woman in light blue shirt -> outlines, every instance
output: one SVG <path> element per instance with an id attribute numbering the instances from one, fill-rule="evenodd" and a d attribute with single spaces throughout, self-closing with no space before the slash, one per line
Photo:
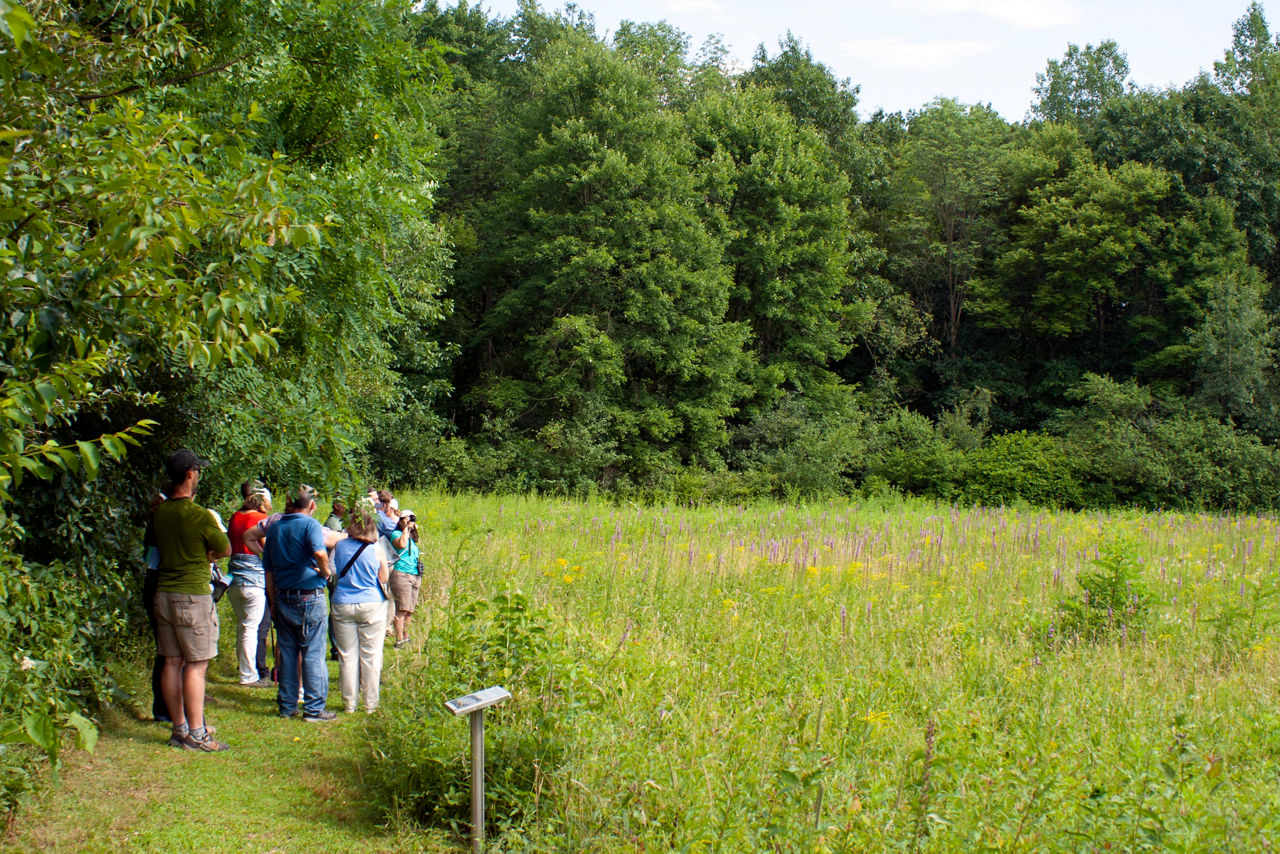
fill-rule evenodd
<path id="1" fill-rule="evenodd" d="M 388 582 L 389 566 L 378 546 L 377 514 L 371 501 L 363 499 L 348 513 L 347 538 L 335 544 L 330 564 L 337 577 L 332 599 L 334 640 L 338 652 L 340 689 L 346 713 L 354 713 L 362 696 L 366 712 L 372 713 L 378 707 L 387 607 L 383 587 Z"/>

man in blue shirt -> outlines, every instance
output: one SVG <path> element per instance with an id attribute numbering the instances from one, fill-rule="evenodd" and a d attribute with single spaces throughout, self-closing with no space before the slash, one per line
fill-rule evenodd
<path id="1" fill-rule="evenodd" d="M 303 484 L 289 495 L 285 514 L 270 525 L 263 551 L 263 563 L 268 596 L 271 601 L 279 639 L 280 673 L 277 703 L 281 717 L 294 717 L 299 697 L 299 658 L 303 693 L 303 720 L 309 722 L 322 722 L 335 719 L 337 715 L 325 709 L 328 690 L 328 672 L 325 657 L 327 629 L 326 582 L 331 574 L 323 526 L 312 517 L 316 509 L 315 490 Z"/>

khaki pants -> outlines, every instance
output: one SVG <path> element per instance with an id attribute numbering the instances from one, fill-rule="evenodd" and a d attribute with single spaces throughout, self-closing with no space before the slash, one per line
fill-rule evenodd
<path id="1" fill-rule="evenodd" d="M 332 609 L 334 638 L 338 653 L 340 689 L 345 711 L 352 712 L 356 710 L 359 697 L 363 697 L 365 711 L 372 712 L 378 708 L 380 675 L 383 661 L 384 635 L 386 623 L 386 604 L 380 601 L 354 604 L 334 604 Z"/>

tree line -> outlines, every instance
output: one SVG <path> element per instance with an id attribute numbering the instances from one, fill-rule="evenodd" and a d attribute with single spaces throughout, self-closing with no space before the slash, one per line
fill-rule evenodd
<path id="1" fill-rule="evenodd" d="M 938 99 L 906 114 L 858 115 L 858 87 L 836 77 L 791 33 L 737 71 L 716 39 L 691 52 L 688 37 L 668 25 L 625 22 L 606 39 L 580 9 L 549 15 L 531 3 L 512 19 L 493 18 L 477 7 L 428 4 L 415 20 L 417 44 L 441 44 L 452 75 L 431 118 L 439 136 L 437 211 L 453 253 L 449 315 L 435 331 L 451 355 L 432 376 L 452 390 L 431 413 L 447 422 L 441 443 L 402 448 L 417 470 L 458 485 L 722 498 L 899 490 L 949 499 L 1083 506 L 1273 507 L 1277 476 L 1276 346 L 1278 46 L 1258 5 L 1248 7 L 1215 69 L 1174 90 L 1139 90 L 1116 43 L 1070 47 L 1037 77 L 1027 119 L 1010 123 L 987 106 Z"/>

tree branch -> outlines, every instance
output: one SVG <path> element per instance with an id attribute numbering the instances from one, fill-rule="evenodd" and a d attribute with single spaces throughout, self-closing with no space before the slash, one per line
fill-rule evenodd
<path id="1" fill-rule="evenodd" d="M 35 210 L 29 214 L 15 226 L 5 238 L 6 242 L 14 239 L 39 212 L 39 210 Z"/>
<path id="2" fill-rule="evenodd" d="M 222 64 L 203 69 L 160 81 L 155 84 L 133 84 L 111 92 L 104 93 L 82 94 L 76 96 L 79 101 L 86 102 L 120 96 L 137 91 L 148 85 L 167 86 L 181 84 L 205 76 L 217 73 L 224 70 L 248 57 L 251 54 L 247 52 Z"/>

